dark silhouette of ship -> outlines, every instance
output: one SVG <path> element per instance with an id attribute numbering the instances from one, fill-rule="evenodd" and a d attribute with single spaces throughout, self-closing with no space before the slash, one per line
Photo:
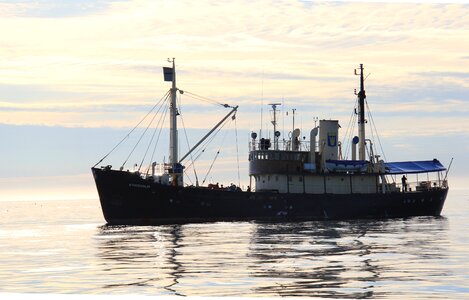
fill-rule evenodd
<path id="1" fill-rule="evenodd" d="M 158 224 L 200 222 L 252 220 L 263 221 L 291 221 L 372 218 L 391 218 L 417 216 L 440 216 L 448 191 L 447 170 L 437 159 L 420 161 L 386 162 L 374 153 L 373 142 L 365 137 L 365 96 L 363 64 L 354 73 L 360 76 L 360 90 L 356 94 L 358 98 L 356 113 L 358 124 L 358 135 L 350 141 L 352 160 L 342 159 L 339 137 L 339 125 L 337 120 L 320 120 L 319 125 L 311 130 L 309 144 L 300 138 L 300 129 L 293 129 L 289 140 L 279 140 L 280 132 L 276 130 L 276 115 L 278 104 L 272 104 L 274 133 L 273 140 L 257 136 L 254 131 L 251 135 L 249 162 L 250 185 L 246 191 L 234 186 L 222 188 L 217 184 L 186 186 L 183 179 L 184 159 L 218 128 L 223 121 L 235 115 L 238 107 L 224 106 L 232 110 L 206 136 L 180 159 L 178 154 L 177 133 L 177 118 L 179 114 L 176 101 L 177 92 L 184 93 L 176 87 L 175 63 L 173 58 L 171 67 L 164 67 L 164 81 L 172 81 L 172 86 L 167 95 L 169 107 L 170 137 L 169 162 L 158 165 L 154 162 L 145 172 L 114 169 L 110 166 L 97 167 L 106 157 L 100 160 L 92 169 L 98 192 L 104 217 L 108 224 Z M 433 174 L 433 178 L 410 183 L 406 176 L 422 173 Z"/>

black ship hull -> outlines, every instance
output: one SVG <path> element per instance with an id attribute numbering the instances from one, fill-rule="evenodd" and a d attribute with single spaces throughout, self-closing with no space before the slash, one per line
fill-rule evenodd
<path id="1" fill-rule="evenodd" d="M 394 218 L 416 216 L 440 216 L 448 190 L 439 188 L 425 191 L 403 193 L 399 192 L 392 193 L 354 194 L 288 194 L 269 192 L 255 192 L 233 191 L 218 189 L 211 189 L 204 187 L 178 187 L 159 184 L 141 178 L 138 174 L 129 172 L 92 168 L 104 217 L 108 224 L 158 224 L 247 220 L 268 221 L 336 220 L 341 219 L 384 218 Z"/>

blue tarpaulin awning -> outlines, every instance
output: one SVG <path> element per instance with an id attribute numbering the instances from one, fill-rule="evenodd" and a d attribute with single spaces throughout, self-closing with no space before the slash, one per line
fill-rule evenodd
<path id="1" fill-rule="evenodd" d="M 386 174 L 398 174 L 417 173 L 421 173 L 432 172 L 443 171 L 447 169 L 436 159 L 432 160 L 424 161 L 418 161 L 396 162 L 391 162 L 385 163 Z"/>

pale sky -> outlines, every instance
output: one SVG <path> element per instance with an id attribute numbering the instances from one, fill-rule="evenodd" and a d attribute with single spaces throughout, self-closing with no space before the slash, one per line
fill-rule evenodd
<path id="1" fill-rule="evenodd" d="M 469 131 L 469 4 L 465 1 L 448 1 L 387 3 L 372 1 L 143 1 L 24 1 L 0 1 L 0 125 L 2 168 L 0 172 L 0 200 L 66 198 L 97 197 L 89 169 L 162 97 L 170 85 L 163 82 L 162 69 L 168 57 L 176 57 L 179 88 L 240 107 L 237 120 L 242 181 L 247 182 L 247 144 L 249 131 L 259 131 L 261 104 L 264 104 L 264 129 L 269 120 L 267 103 L 282 102 L 284 111 L 297 108 L 297 122 L 306 133 L 314 126 L 313 116 L 322 119 L 338 119 L 344 132 L 355 103 L 354 89 L 358 87 L 358 78 L 352 72 L 361 63 L 365 64 L 367 98 L 388 160 L 418 160 L 438 158 L 446 165 L 455 157 L 451 172 L 456 177 L 463 177 L 468 171 Z M 201 135 L 226 113 L 182 95 L 181 102 L 185 109 L 185 124 Z M 237 169 L 234 155 L 228 155 L 219 162 L 218 168 Z M 291 120 L 287 116 L 283 121 L 289 129 Z M 209 165 L 212 159 L 208 156 L 202 165 Z"/>

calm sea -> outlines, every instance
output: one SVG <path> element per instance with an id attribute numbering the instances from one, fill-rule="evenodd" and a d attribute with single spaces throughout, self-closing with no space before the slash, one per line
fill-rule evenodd
<path id="1" fill-rule="evenodd" d="M 451 190 L 441 217 L 419 217 L 406 219 L 314 222 L 267 224 L 251 222 L 216 223 L 163 226 L 106 226 L 102 217 L 98 201 L 0 202 L 0 293 L 8 293 L 140 295 L 163 296 L 170 295 L 193 296 L 310 297 L 423 299 L 428 298 L 469 299 L 469 237 L 467 223 L 469 212 L 469 190 Z"/>

